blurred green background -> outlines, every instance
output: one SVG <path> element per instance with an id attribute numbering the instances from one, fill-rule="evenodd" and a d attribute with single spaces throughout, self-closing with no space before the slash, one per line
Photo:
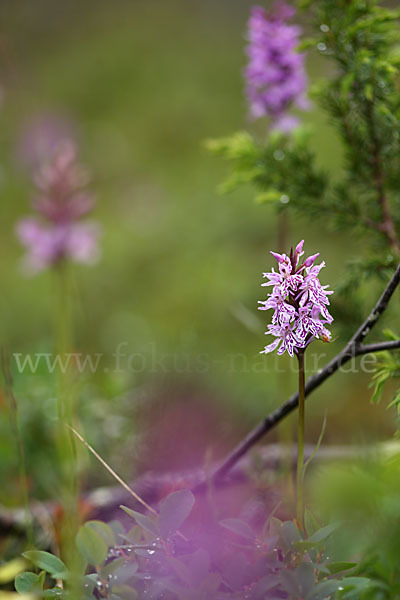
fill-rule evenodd
<path id="1" fill-rule="evenodd" d="M 265 315 L 257 312 L 257 300 L 264 297 L 261 274 L 273 265 L 268 251 L 277 247 L 277 217 L 271 208 L 255 205 L 250 188 L 221 198 L 215 190 L 230 167 L 205 152 L 203 141 L 249 127 L 262 137 L 265 124 L 252 125 L 247 120 L 242 78 L 246 23 L 251 3 L 246 0 L 175 0 L 68 2 L 2 0 L 0 7 L 0 81 L 3 97 L 0 115 L 1 265 L 1 340 L 9 353 L 52 352 L 53 282 L 49 271 L 28 279 L 19 268 L 22 251 L 14 232 L 17 219 L 30 213 L 34 188 L 30 171 L 21 162 L 20 149 L 24 134 L 36 119 L 56 118 L 69 124 L 78 140 L 82 162 L 90 169 L 98 203 L 93 216 L 103 227 L 102 259 L 94 268 L 74 266 L 74 351 L 103 356 L 97 373 L 84 373 L 75 384 L 81 431 L 120 474 L 129 479 L 145 469 L 176 469 L 199 465 L 228 451 L 248 430 L 295 390 L 296 374 L 276 374 L 276 367 L 288 369 L 288 361 L 258 355 L 264 345 Z M 390 437 L 395 429 L 393 413 L 369 404 L 368 374 L 338 374 L 316 392 L 308 404 L 307 440 L 317 440 L 325 411 L 329 414 L 325 443 L 368 443 Z M 31 489 L 37 496 L 46 496 L 51 486 L 55 408 L 55 377 L 42 368 L 35 374 L 19 374 L 14 365 L 15 388 L 27 453 Z M 345 261 L 365 249 L 346 234 L 327 231 L 325 224 L 297 218 L 291 221 L 291 244 L 305 238 L 307 253 L 320 252 L 327 264 L 322 279 L 334 289 L 343 274 Z M 9 428 L 7 400 L 1 396 L 0 477 L 9 484 L 0 491 L 0 502 L 12 503 L 19 493 L 14 440 Z M 335 133 L 316 106 L 304 118 L 314 129 L 313 143 L 321 165 L 334 174 L 341 168 L 341 150 Z M 314 82 L 329 72 L 328 63 L 310 55 L 307 66 Z M 111 481 L 101 467 L 92 463 L 85 480 L 88 487 Z M 121 342 L 132 363 L 124 356 L 116 373 L 114 353 Z M 316 352 L 336 353 L 345 341 L 339 337 L 330 347 L 318 346 Z M 374 288 L 369 299 L 372 307 L 380 288 Z M 274 431 L 269 440 L 285 437 Z"/>

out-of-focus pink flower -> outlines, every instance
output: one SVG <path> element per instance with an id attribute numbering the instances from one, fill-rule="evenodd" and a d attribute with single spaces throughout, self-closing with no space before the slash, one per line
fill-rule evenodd
<path id="1" fill-rule="evenodd" d="M 98 224 L 89 222 L 83 223 L 79 220 L 91 211 L 94 205 L 94 199 L 83 190 L 88 181 L 88 175 L 77 162 L 75 145 L 71 142 L 66 140 L 56 148 L 50 161 L 41 167 L 34 177 L 39 193 L 32 204 L 41 217 L 33 217 L 22 219 L 17 226 L 17 235 L 28 252 L 25 261 L 26 268 L 32 272 L 36 272 L 65 260 L 71 260 L 83 263 L 94 263 L 99 255 L 98 242 L 100 231 Z"/>
<path id="2" fill-rule="evenodd" d="M 96 262 L 99 256 L 98 241 L 100 233 L 100 229 L 96 223 L 81 223 L 62 225 L 57 224 L 50 226 L 39 223 L 36 218 L 27 218 L 20 221 L 17 227 L 17 233 L 20 240 L 28 252 L 25 260 L 25 264 L 29 271 L 34 273 L 56 264 L 63 259 L 71 259 L 78 262 L 90 264 Z"/>
<path id="3" fill-rule="evenodd" d="M 80 218 L 90 212 L 94 205 L 93 198 L 83 191 L 89 180 L 88 174 L 77 162 L 75 145 L 69 141 L 64 141 L 57 148 L 53 154 L 51 162 L 44 164 L 34 177 L 39 194 L 34 201 L 34 208 L 45 217 L 54 223 L 68 223 Z"/>
<path id="4" fill-rule="evenodd" d="M 32 170 L 37 170 L 41 165 L 50 160 L 59 145 L 63 140 L 75 138 L 75 131 L 76 127 L 73 121 L 64 115 L 53 112 L 44 112 L 34 116 L 22 124 L 16 144 L 16 157 L 19 163 Z"/>
<path id="5" fill-rule="evenodd" d="M 253 7 L 248 25 L 248 44 L 247 48 L 248 62 L 244 73 L 246 82 L 246 93 L 249 104 L 250 115 L 254 120 L 266 116 L 271 118 L 272 129 L 288 132 L 295 128 L 299 123 L 298 119 L 288 112 L 294 107 L 304 109 L 308 108 L 308 101 L 306 97 L 308 81 L 305 69 L 305 55 L 296 51 L 300 40 L 300 28 L 287 22 L 296 13 L 292 7 L 283 2 L 278 1 L 270 12 L 259 6 Z"/>

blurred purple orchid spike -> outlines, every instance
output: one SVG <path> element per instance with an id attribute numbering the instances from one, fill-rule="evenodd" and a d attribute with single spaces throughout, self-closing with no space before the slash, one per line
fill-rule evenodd
<path id="1" fill-rule="evenodd" d="M 310 106 L 306 96 L 308 81 L 305 69 L 305 57 L 303 53 L 298 53 L 296 49 L 299 45 L 300 27 L 286 23 L 294 15 L 295 10 L 283 2 L 278 2 L 269 14 L 264 8 L 257 6 L 253 7 L 248 24 L 248 44 L 247 48 L 248 62 L 244 72 L 246 83 L 246 93 L 250 109 L 250 116 L 254 119 L 267 116 L 272 119 L 272 129 L 288 132 L 298 125 L 299 120 L 288 112 L 291 108 L 296 107 L 305 110 Z"/>
<path id="2" fill-rule="evenodd" d="M 50 160 L 37 171 L 35 178 L 38 194 L 33 203 L 34 208 L 41 218 L 31 217 L 22 219 L 17 226 L 17 235 L 28 252 L 24 263 L 30 272 L 36 272 L 56 264 L 65 259 L 86 263 L 94 263 L 99 256 L 98 241 L 100 230 L 98 224 L 90 222 L 81 223 L 80 219 L 89 213 L 94 205 L 94 198 L 83 190 L 88 182 L 88 175 L 77 162 L 75 145 L 70 141 L 64 141 L 57 146 Z"/>
<path id="3" fill-rule="evenodd" d="M 43 112 L 30 117 L 27 121 L 23 122 L 17 138 L 15 147 L 16 159 L 20 165 L 32 171 L 37 171 L 44 163 L 49 161 L 61 143 L 66 140 L 72 140 L 76 138 L 76 133 L 77 127 L 74 121 L 70 117 L 54 112 Z"/>
<path id="4" fill-rule="evenodd" d="M 279 272 L 272 271 L 263 275 L 269 280 L 261 286 L 272 286 L 272 291 L 265 301 L 259 301 L 259 310 L 266 310 L 273 309 L 272 324 L 268 325 L 266 334 L 275 336 L 275 340 L 260 353 L 269 353 L 273 351 L 279 346 L 278 352 L 279 356 L 286 351 L 293 357 L 295 352 L 302 350 L 314 339 L 321 339 L 325 341 L 330 341 L 331 335 L 325 325 L 332 323 L 333 319 L 327 308 L 329 301 L 328 296 L 334 292 L 327 290 L 327 285 L 322 286 L 319 280 L 319 272 L 325 265 L 324 260 L 318 265 L 313 265 L 319 254 L 315 254 L 302 261 L 304 241 L 301 241 L 294 250 L 292 248 L 289 256 L 271 252 L 278 263 Z"/>

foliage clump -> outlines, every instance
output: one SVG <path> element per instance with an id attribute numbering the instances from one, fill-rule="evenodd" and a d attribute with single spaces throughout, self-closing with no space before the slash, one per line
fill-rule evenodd
<path id="1" fill-rule="evenodd" d="M 281 521 L 271 513 L 260 528 L 255 528 L 243 519 L 229 518 L 214 522 L 201 530 L 190 522 L 195 500 L 190 490 L 180 490 L 166 497 L 161 504 L 158 516 L 144 515 L 126 507 L 122 507 L 132 520 L 131 528 L 126 532 L 118 522 L 108 524 L 98 521 L 89 521 L 80 528 L 76 538 L 76 545 L 81 557 L 80 575 L 71 573 L 60 559 L 44 551 L 27 551 L 25 556 L 39 572 L 25 572 L 16 577 L 16 588 L 19 593 L 34 593 L 44 598 L 72 598 L 71 585 L 82 599 L 105 598 L 112 600 L 152 599 L 185 600 L 272 600 L 280 598 L 290 600 L 321 600 L 332 598 L 347 600 L 359 598 L 372 599 L 374 594 L 381 586 L 378 580 L 361 576 L 355 562 L 335 562 L 327 556 L 326 547 L 338 524 L 321 527 L 310 512 L 306 513 L 306 532 L 301 532 L 295 521 Z M 190 537 L 180 531 L 189 517 L 189 527 L 196 532 Z M 54 585 L 54 580 L 60 580 L 62 584 Z"/>

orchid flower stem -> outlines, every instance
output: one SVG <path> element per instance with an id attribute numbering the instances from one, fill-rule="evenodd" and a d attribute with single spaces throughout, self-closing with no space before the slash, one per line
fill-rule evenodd
<path id="1" fill-rule="evenodd" d="M 56 351 L 58 356 L 58 373 L 57 390 L 59 427 L 57 433 L 59 452 L 61 487 L 65 514 L 63 527 L 65 531 L 65 547 L 62 552 L 68 564 L 73 553 L 73 541 L 78 523 L 77 517 L 78 487 L 77 479 L 78 467 L 76 443 L 73 432 L 65 426 L 72 427 L 74 420 L 74 414 L 71 376 L 69 370 L 68 353 L 71 348 L 71 320 L 69 274 L 67 269 L 68 265 L 64 262 L 60 262 L 55 269 L 55 322 L 54 326 Z"/>
<path id="2" fill-rule="evenodd" d="M 70 377 L 68 372 L 69 364 L 67 361 L 67 354 L 70 349 L 71 342 L 70 337 L 71 325 L 69 295 L 69 287 L 67 266 L 64 262 L 60 262 L 56 268 L 56 288 L 55 321 L 56 350 L 59 358 L 59 372 L 57 385 L 58 411 L 58 415 L 60 426 L 59 434 L 63 443 L 67 462 L 72 463 L 67 466 L 66 479 L 69 480 L 69 487 L 73 491 L 76 486 L 74 482 L 75 478 L 72 471 L 76 472 L 75 467 L 75 460 L 76 456 L 74 436 L 68 432 L 67 439 L 65 424 L 72 425 L 73 417 L 73 412 L 71 392 Z"/>
<path id="3" fill-rule="evenodd" d="M 300 526 L 301 530 L 303 530 L 304 506 L 303 483 L 304 453 L 304 437 L 305 415 L 305 380 L 304 357 L 304 352 L 301 351 L 297 354 L 298 362 L 299 391 L 298 414 L 298 429 L 297 452 L 297 472 L 296 477 L 297 499 L 296 508 L 297 506 L 297 520 Z"/>
<path id="4" fill-rule="evenodd" d="M 289 244 L 289 239 L 290 221 L 287 207 L 285 207 L 277 214 L 277 220 L 278 224 L 277 231 L 277 247 L 279 253 L 284 253 Z M 276 373 L 278 381 L 277 388 L 285 393 L 290 393 L 292 382 L 292 372 L 290 368 L 291 362 L 290 356 L 281 356 L 281 362 L 283 361 L 285 374 L 282 378 L 280 371 Z M 286 420 L 279 429 L 279 441 L 284 445 L 290 446 L 293 442 L 295 434 L 291 420 Z M 285 478 L 287 482 L 289 495 L 294 499 L 295 495 L 294 483 L 292 476 L 292 459 L 289 452 L 282 463 L 282 474 L 291 475 Z"/>

